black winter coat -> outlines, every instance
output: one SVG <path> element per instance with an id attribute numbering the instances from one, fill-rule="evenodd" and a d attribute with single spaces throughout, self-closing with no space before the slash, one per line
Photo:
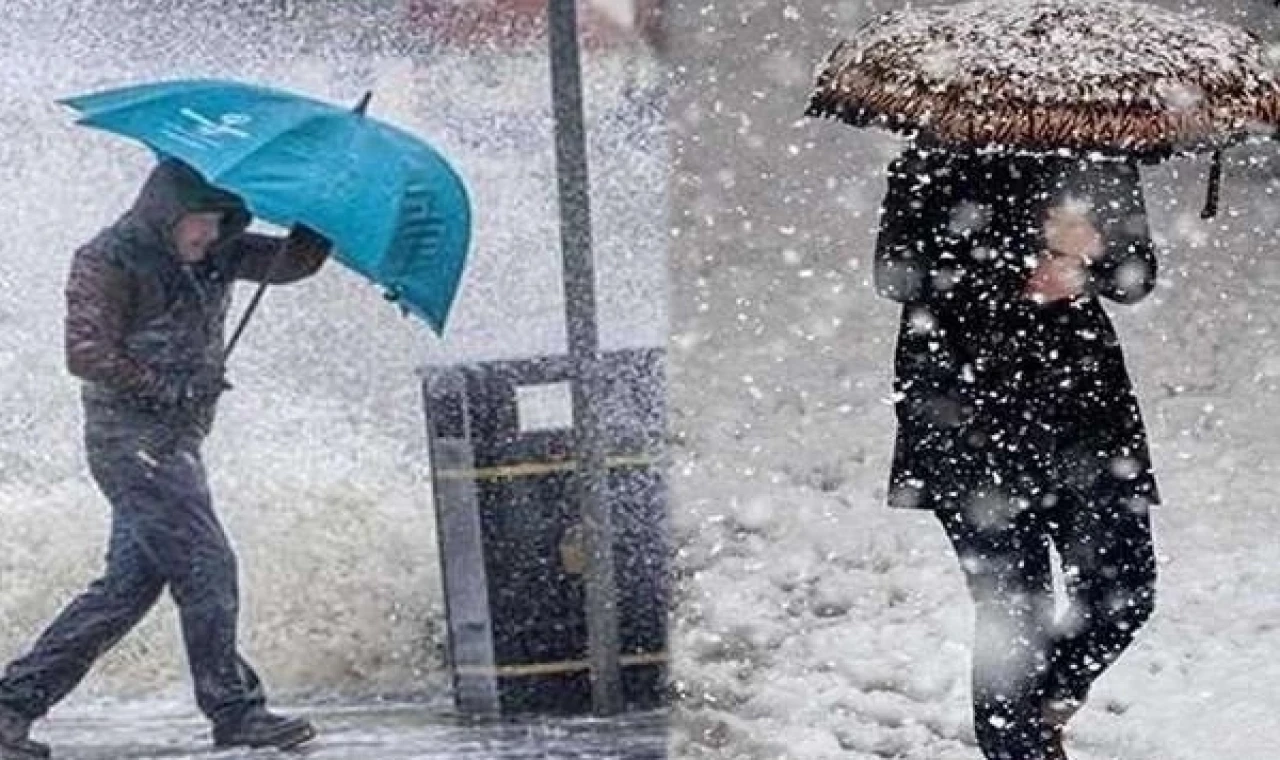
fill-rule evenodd
<path id="1" fill-rule="evenodd" d="M 1128 500 L 1138 507 L 1159 501 L 1142 420 L 1115 331 L 1098 297 L 1133 304 L 1153 288 L 1158 267 L 1149 235 L 1137 166 L 1132 163 L 909 150 L 891 165 L 875 255 L 876 292 L 904 304 L 895 358 L 895 397 L 899 424 L 888 496 L 892 505 L 935 509 L 982 508 L 1000 513 L 1052 502 L 1066 488 L 1086 502 Z M 1039 305 L 1021 294 L 1045 246 L 1042 227 L 1050 208 L 1063 202 L 1083 207 L 1104 240 L 1104 254 L 1091 265 L 1084 295 L 1071 300 Z"/>
<path id="2" fill-rule="evenodd" d="M 292 238 L 279 257 L 279 238 L 248 233 L 249 211 L 237 197 L 213 187 L 187 165 L 169 159 L 154 167 L 131 210 L 75 253 L 66 289 L 66 353 L 69 372 L 82 379 L 87 425 L 101 433 L 118 427 L 130 436 L 142 426 L 203 438 L 214 416 L 216 395 L 190 407 L 168 408 L 159 401 L 164 383 L 177 375 L 205 371 L 219 377 L 223 371 L 225 326 L 235 279 L 289 283 L 315 274 L 329 255 L 327 242 L 313 234 Z M 206 259 L 198 265 L 183 266 L 176 257 L 171 231 L 182 214 L 215 210 L 224 213 L 222 236 Z"/>

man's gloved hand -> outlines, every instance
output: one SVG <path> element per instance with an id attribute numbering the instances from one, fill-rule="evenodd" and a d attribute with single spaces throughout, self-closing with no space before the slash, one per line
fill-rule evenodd
<path id="1" fill-rule="evenodd" d="M 212 403 L 225 391 L 233 387 L 226 381 L 223 368 L 208 366 L 192 371 L 172 372 L 162 376 L 157 395 L 159 406 L 167 408 L 187 408 Z"/>
<path id="2" fill-rule="evenodd" d="M 187 394 L 190 399 L 199 402 L 216 400 L 224 392 L 232 389 L 232 385 L 226 380 L 224 367 L 206 367 L 191 375 L 187 385 Z"/>
<path id="3" fill-rule="evenodd" d="M 291 229 L 288 239 L 288 245 L 293 253 L 322 258 L 327 257 L 332 249 L 332 242 L 322 234 L 302 224 L 295 224 Z"/>

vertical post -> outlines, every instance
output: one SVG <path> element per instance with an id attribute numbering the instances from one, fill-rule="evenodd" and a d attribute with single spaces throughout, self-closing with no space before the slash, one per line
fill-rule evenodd
<path id="1" fill-rule="evenodd" d="M 557 171 L 568 348 L 574 369 L 573 400 L 578 461 L 577 476 L 581 499 L 587 560 L 585 571 L 586 608 L 594 710 L 598 715 L 614 715 L 622 710 L 619 631 L 611 507 L 606 494 L 606 468 L 600 408 L 603 393 L 597 329 L 587 162 L 575 0 L 548 0 L 548 20 Z"/>

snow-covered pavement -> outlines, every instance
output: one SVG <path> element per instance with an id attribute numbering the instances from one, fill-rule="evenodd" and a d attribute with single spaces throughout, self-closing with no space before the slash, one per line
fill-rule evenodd
<path id="1" fill-rule="evenodd" d="M 61 711 L 42 727 L 36 736 L 51 743 L 56 757 L 65 760 L 175 760 L 304 757 L 310 760 L 581 760 L 661 760 L 666 757 L 667 732 L 663 713 L 641 713 L 614 720 L 578 719 L 547 719 L 470 724 L 447 713 L 440 705 L 399 703 L 286 708 L 313 717 L 320 732 L 317 739 L 295 752 L 284 754 L 270 750 L 214 749 L 209 741 L 207 725 L 188 707 L 174 703 L 144 700 L 118 703 L 104 701 Z"/>

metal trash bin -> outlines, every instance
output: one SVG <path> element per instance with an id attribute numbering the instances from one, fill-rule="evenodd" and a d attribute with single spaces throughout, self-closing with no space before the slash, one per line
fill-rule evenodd
<path id="1" fill-rule="evenodd" d="M 575 448 L 572 411 L 572 370 L 568 356 L 425 369 L 424 393 L 448 625 L 448 651 L 458 709 L 466 713 L 497 714 L 536 712 L 586 714 L 592 709 L 580 504 L 574 488 Z M 648 709 L 663 705 L 666 680 L 666 619 L 669 594 L 666 489 L 660 456 L 665 425 L 665 390 L 661 349 L 608 351 L 601 356 L 606 376 L 602 431 L 608 468 L 607 495 L 612 508 L 623 698 L 628 709 Z"/>

